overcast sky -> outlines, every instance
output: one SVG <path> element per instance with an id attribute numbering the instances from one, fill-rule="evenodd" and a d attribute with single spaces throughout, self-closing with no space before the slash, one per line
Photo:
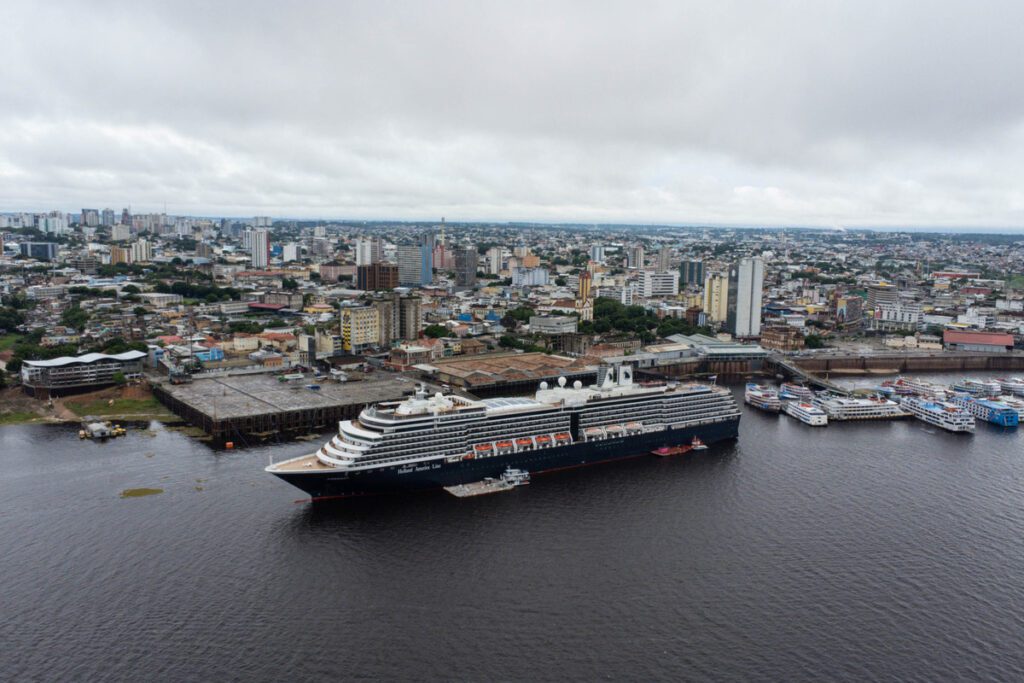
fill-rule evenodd
<path id="1" fill-rule="evenodd" d="M 824 225 L 1024 226 L 1024 2 L 926 2 L 725 2 L 419 2 L 78 2 L 3 0 L 0 14 L 0 210 L 107 207 L 212 215 L 475 220 L 479 219 Z"/>

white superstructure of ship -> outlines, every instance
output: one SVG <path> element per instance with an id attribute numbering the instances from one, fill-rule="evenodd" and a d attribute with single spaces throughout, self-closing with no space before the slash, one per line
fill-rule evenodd
<path id="1" fill-rule="evenodd" d="M 965 378 L 953 384 L 951 388 L 955 392 L 966 393 L 978 397 L 993 397 L 1001 395 L 1002 388 L 999 382 L 995 381 Z"/>
<path id="2" fill-rule="evenodd" d="M 784 400 L 812 401 L 814 395 L 811 389 L 803 385 L 787 382 L 780 385 L 779 393 L 779 397 Z"/>
<path id="3" fill-rule="evenodd" d="M 772 388 L 761 384 L 747 383 L 744 395 L 744 402 L 766 412 L 779 412 L 782 408 L 778 392 Z"/>
<path id="4" fill-rule="evenodd" d="M 931 400 L 915 396 L 905 398 L 900 404 L 916 418 L 926 423 L 951 432 L 966 433 L 973 433 L 975 426 L 975 418 L 968 412 L 960 407 L 948 402 L 937 400 Z"/>
<path id="5" fill-rule="evenodd" d="M 914 395 L 925 396 L 941 396 L 945 394 L 945 388 L 939 385 L 919 379 L 899 376 L 892 385 L 897 388 L 898 393 L 910 392 Z"/>
<path id="6" fill-rule="evenodd" d="M 865 397 L 847 397 L 823 394 L 819 394 L 812 402 L 827 413 L 830 421 L 842 421 L 888 419 L 896 419 L 908 416 L 907 412 L 896 402 L 879 396 Z"/>
<path id="7" fill-rule="evenodd" d="M 1010 377 L 1008 378 L 997 378 L 993 380 L 999 384 L 1003 392 L 1010 393 L 1020 396 L 1024 396 L 1024 377 Z"/>
<path id="8" fill-rule="evenodd" d="M 783 411 L 788 415 L 802 422 L 811 426 L 827 426 L 828 422 L 828 416 L 822 409 L 810 403 L 799 401 L 785 401 L 783 407 Z"/>

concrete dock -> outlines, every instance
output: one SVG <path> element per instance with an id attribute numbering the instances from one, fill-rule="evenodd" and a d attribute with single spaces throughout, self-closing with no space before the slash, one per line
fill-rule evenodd
<path id="1" fill-rule="evenodd" d="M 164 382 L 154 384 L 153 391 L 158 400 L 188 423 L 204 430 L 218 444 L 232 442 L 240 446 L 262 441 L 286 438 L 335 429 L 338 421 L 355 417 L 366 405 L 382 401 L 399 400 L 416 389 L 419 383 L 409 377 L 387 373 L 379 373 L 362 380 L 341 383 L 308 375 L 303 380 L 279 381 L 275 375 L 267 374 L 197 379 L 191 383 L 174 385 Z M 320 389 L 307 388 L 313 384 L 318 385 Z"/>

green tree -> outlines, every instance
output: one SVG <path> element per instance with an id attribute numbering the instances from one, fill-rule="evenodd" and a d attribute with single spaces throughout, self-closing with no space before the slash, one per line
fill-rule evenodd
<path id="1" fill-rule="evenodd" d="M 123 385 L 127 382 L 126 377 L 124 373 L 120 371 L 118 371 L 113 374 L 113 381 L 116 383 L 114 384 Z"/>
<path id="2" fill-rule="evenodd" d="M 423 334 L 426 336 L 432 338 L 440 338 L 446 336 L 448 332 L 447 328 L 438 324 L 432 324 L 423 329 Z"/>

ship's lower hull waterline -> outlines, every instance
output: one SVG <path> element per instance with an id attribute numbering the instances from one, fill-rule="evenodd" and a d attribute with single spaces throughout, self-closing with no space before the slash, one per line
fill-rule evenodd
<path id="1" fill-rule="evenodd" d="M 405 493 L 438 489 L 442 487 L 476 482 L 488 477 L 499 477 L 509 466 L 535 474 L 620 460 L 647 454 L 660 447 L 688 444 L 696 436 L 708 445 L 738 437 L 739 416 L 731 420 L 629 436 L 567 445 L 495 456 L 448 462 L 442 460 L 353 472 L 334 471 L 290 472 L 286 471 L 272 472 L 278 477 L 309 494 L 314 503 L 356 496 Z"/>

